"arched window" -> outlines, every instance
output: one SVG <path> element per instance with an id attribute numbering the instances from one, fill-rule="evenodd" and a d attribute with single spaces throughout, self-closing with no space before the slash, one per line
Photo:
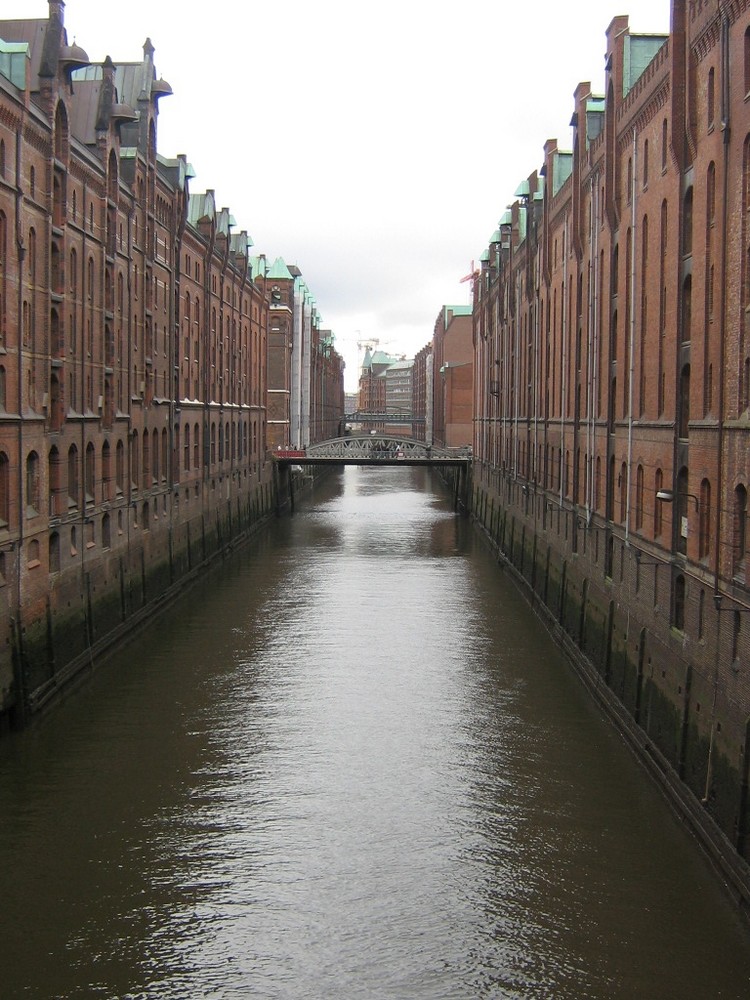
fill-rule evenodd
<path id="1" fill-rule="evenodd" d="M 86 502 L 90 504 L 95 503 L 95 449 L 93 443 L 90 441 L 86 448 L 85 457 L 85 481 L 84 486 Z"/>
<path id="2" fill-rule="evenodd" d="M 115 477 L 116 489 L 118 493 L 122 493 L 124 485 L 124 448 L 122 440 L 118 440 L 116 445 L 115 466 Z"/>
<path id="3" fill-rule="evenodd" d="M 693 218 L 693 189 L 691 185 L 686 192 L 683 201 L 683 256 L 688 256 L 692 254 Z"/>
<path id="4" fill-rule="evenodd" d="M 627 169 L 626 192 L 626 198 L 627 204 L 631 204 L 633 193 L 633 167 L 632 156 L 628 160 Z"/>
<path id="5" fill-rule="evenodd" d="M 68 159 L 68 122 L 66 108 L 64 103 L 61 99 L 57 104 L 55 114 L 55 124 L 54 141 L 55 157 L 61 164 L 66 164 Z"/>
<path id="6" fill-rule="evenodd" d="M 734 526 L 733 569 L 735 577 L 744 575 L 747 543 L 747 491 L 745 485 L 741 484 L 736 487 L 734 497 Z"/>
<path id="7" fill-rule="evenodd" d="M 643 153 L 642 171 L 643 179 L 643 186 L 645 189 L 648 185 L 649 175 L 649 143 L 647 138 L 644 142 Z"/>
<path id="8" fill-rule="evenodd" d="M 111 451 L 109 442 L 105 440 L 102 446 L 101 460 L 102 464 L 101 470 L 102 482 L 102 499 L 106 501 L 112 499 L 111 482 Z"/>
<path id="9" fill-rule="evenodd" d="M 662 171 L 665 171 L 667 167 L 668 157 L 668 123 L 666 119 L 664 119 L 662 125 L 661 156 L 661 163 Z"/>
<path id="10" fill-rule="evenodd" d="M 682 574 L 678 574 L 674 579 L 673 594 L 673 616 L 672 621 L 673 627 L 684 632 L 685 620 L 685 601 L 686 595 L 685 578 Z"/>
<path id="11" fill-rule="evenodd" d="M 143 441 L 142 445 L 143 449 L 142 463 L 143 477 L 143 488 L 148 489 L 151 473 L 150 440 L 150 435 L 148 431 L 144 431 L 143 436 Z"/>
<path id="12" fill-rule="evenodd" d="M 159 476 L 159 436 L 158 431 L 154 428 L 152 436 L 152 479 L 154 484 L 158 482 Z"/>
<path id="13" fill-rule="evenodd" d="M 134 430 L 131 444 L 130 461 L 131 466 L 130 471 L 131 481 L 134 489 L 138 489 L 140 478 L 139 445 L 139 441 L 138 432 Z"/>
<path id="14" fill-rule="evenodd" d="M 189 472 L 190 466 L 190 425 L 186 424 L 184 431 L 184 470 Z"/>
<path id="15" fill-rule="evenodd" d="M 744 39 L 744 91 L 746 95 L 750 93 L 750 27 L 748 27 L 745 32 Z"/>
<path id="16" fill-rule="evenodd" d="M 57 573 L 60 569 L 60 537 L 58 531 L 53 531 L 49 537 L 49 573 Z"/>
<path id="17" fill-rule="evenodd" d="M 611 294 L 614 298 L 618 293 L 619 251 L 619 245 L 616 244 L 613 250 L 612 260 L 611 283 Z"/>
<path id="18" fill-rule="evenodd" d="M 699 537 L 698 541 L 699 555 L 699 559 L 705 559 L 709 556 L 710 542 L 711 510 L 711 486 L 708 479 L 703 479 L 701 485 L 699 515 Z"/>
<path id="19" fill-rule="evenodd" d="M 57 447 L 53 445 L 48 454 L 49 501 L 49 512 L 51 516 L 59 515 L 63 513 L 61 505 L 62 476 L 62 472 L 59 452 Z"/>
<path id="20" fill-rule="evenodd" d="M 0 452 L 0 524 L 6 527 L 9 521 L 10 491 L 9 473 L 10 469 L 8 456 L 4 452 Z"/>
<path id="21" fill-rule="evenodd" d="M 79 503 L 79 465 L 78 452 L 75 445 L 71 445 L 68 452 L 68 474 L 67 478 L 68 498 L 69 506 L 76 507 Z"/>
<path id="22" fill-rule="evenodd" d="M 39 457 L 36 451 L 32 451 L 27 455 L 26 464 L 26 512 L 27 516 L 33 515 L 38 513 L 40 509 L 40 468 Z"/>
<path id="23" fill-rule="evenodd" d="M 708 131 L 713 130 L 715 121 L 715 71 L 712 66 L 709 70 L 707 82 L 707 125 Z"/>
<path id="24" fill-rule="evenodd" d="M 168 433 L 164 427 L 161 434 L 161 472 L 162 478 L 165 482 L 168 476 L 169 462 Z"/>

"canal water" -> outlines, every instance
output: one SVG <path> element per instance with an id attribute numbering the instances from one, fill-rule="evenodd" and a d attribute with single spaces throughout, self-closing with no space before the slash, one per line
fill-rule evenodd
<path id="1" fill-rule="evenodd" d="M 317 487 L 308 503 L 230 559 L 38 725 L 0 742 L 0 997 L 9 998 L 388 1000 L 507 998 L 558 1000 L 706 1000 L 750 997 L 750 935 L 699 851 L 618 737 L 600 716 L 559 652 L 429 472 L 401 468 L 345 471 Z"/>

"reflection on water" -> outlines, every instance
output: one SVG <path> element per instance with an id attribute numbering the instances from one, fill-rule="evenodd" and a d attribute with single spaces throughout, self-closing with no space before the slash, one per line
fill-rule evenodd
<path id="1" fill-rule="evenodd" d="M 694 847 L 618 739 L 604 724 L 548 638 L 481 546 L 422 469 L 349 470 L 316 491 L 308 506 L 230 561 L 44 722 L 0 746 L 0 889 L 5 920 L 0 942 L 4 997 L 273 998 L 551 998 L 745 998 L 750 992 L 749 938 Z"/>

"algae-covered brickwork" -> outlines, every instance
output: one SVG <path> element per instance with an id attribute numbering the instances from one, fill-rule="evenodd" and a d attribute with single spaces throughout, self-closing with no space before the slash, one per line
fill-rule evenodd
<path id="1" fill-rule="evenodd" d="M 654 566 L 647 566 L 635 556 L 635 549 L 624 545 L 608 575 L 604 568 L 606 527 L 577 523 L 573 512 L 561 509 L 541 512 L 541 493 L 528 500 L 519 483 L 501 496 L 479 477 L 473 489 L 472 514 L 505 566 L 510 570 L 551 631 L 565 640 L 564 647 L 590 687 L 624 725 L 637 752 L 658 762 L 657 773 L 671 773 L 671 786 L 683 789 L 676 798 L 691 799 L 721 832 L 718 843 L 750 859 L 748 837 L 747 756 L 748 720 L 709 658 L 696 657 L 696 653 L 659 610 L 669 580 L 653 585 Z M 706 635 L 705 648 L 718 638 Z"/>
<path id="2" fill-rule="evenodd" d="M 169 508 L 147 526 L 138 520 L 135 510 L 125 508 L 119 540 L 109 548 L 91 543 L 77 562 L 51 577 L 47 600 L 8 618 L 8 631 L 0 676 L 6 678 L 0 708 L 6 722 L 20 722 L 49 703 L 78 675 L 178 594 L 192 579 L 256 530 L 276 510 L 277 504 L 270 481 L 252 485 L 202 512 Z"/>

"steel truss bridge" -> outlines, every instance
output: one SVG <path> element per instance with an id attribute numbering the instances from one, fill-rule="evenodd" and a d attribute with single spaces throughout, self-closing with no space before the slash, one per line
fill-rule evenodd
<path id="1" fill-rule="evenodd" d="M 412 424 L 416 425 L 425 423 L 425 417 L 404 412 L 396 413 L 392 413 L 361 411 L 356 411 L 352 413 L 345 414 L 344 419 L 347 423 L 373 423 L 383 425 L 403 424 L 408 425 Z"/>
<path id="2" fill-rule="evenodd" d="M 294 467 L 355 465 L 360 466 L 428 466 L 449 469 L 454 489 L 454 499 L 456 508 L 465 504 L 468 495 L 470 470 L 472 457 L 470 448 L 449 449 L 427 444 L 412 438 L 381 434 L 366 433 L 349 435 L 320 442 L 303 450 L 279 450 L 273 454 L 276 474 L 277 506 L 278 511 L 289 505 L 294 509 L 294 477 L 291 473 Z"/>
<path id="3" fill-rule="evenodd" d="M 364 433 L 349 435 L 320 442 L 303 450 L 288 450 L 274 452 L 274 458 L 279 465 L 326 465 L 330 464 L 363 465 L 375 464 L 382 465 L 425 465 L 459 467 L 471 464 L 471 450 L 466 448 L 458 449 L 440 448 L 412 438 L 381 434 Z"/>

